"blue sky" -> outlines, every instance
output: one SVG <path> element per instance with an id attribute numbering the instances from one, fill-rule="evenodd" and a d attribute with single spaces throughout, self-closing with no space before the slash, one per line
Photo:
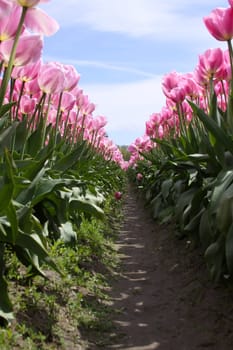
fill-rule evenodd
<path id="1" fill-rule="evenodd" d="M 145 122 L 153 112 L 159 112 L 166 102 L 161 89 L 161 80 L 164 75 L 174 70 L 181 73 L 192 72 L 197 64 L 199 54 L 212 47 L 219 47 L 226 48 L 226 44 L 217 41 L 211 37 L 203 23 L 203 17 L 209 14 L 215 7 L 228 7 L 228 0 L 84 0 L 51 0 L 50 2 L 41 6 L 48 14 L 57 20 L 60 25 L 59 31 L 54 35 L 45 39 L 43 57 L 45 61 L 56 61 L 74 65 L 81 76 L 79 85 L 97 107 L 93 115 L 105 115 L 108 121 L 106 130 L 110 138 L 118 145 L 129 145 L 138 137 L 143 135 L 145 130 Z"/>

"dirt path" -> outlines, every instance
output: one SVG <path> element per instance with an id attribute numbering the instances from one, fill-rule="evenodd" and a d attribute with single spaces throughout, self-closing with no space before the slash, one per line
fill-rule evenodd
<path id="1" fill-rule="evenodd" d="M 173 237 L 171 227 L 166 226 L 160 227 L 151 219 L 141 200 L 136 195 L 131 188 L 125 199 L 124 213 L 125 217 L 117 244 L 122 260 L 122 269 L 120 275 L 113 284 L 111 294 L 113 305 L 118 311 L 114 318 L 117 336 L 115 343 L 103 349 L 138 350 L 200 350 L 204 349 L 213 350 L 233 350 L 233 291 L 219 286 L 214 286 L 208 279 L 208 274 L 198 251 L 191 248 L 189 243 Z"/>

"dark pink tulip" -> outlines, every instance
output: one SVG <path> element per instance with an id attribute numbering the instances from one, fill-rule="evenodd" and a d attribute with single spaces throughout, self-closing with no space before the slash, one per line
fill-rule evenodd
<path id="1" fill-rule="evenodd" d="M 199 59 L 197 67 L 196 66 L 194 75 L 196 80 L 200 85 L 204 86 L 208 86 L 210 81 L 210 79 L 222 79 L 226 77 L 226 63 L 223 51 L 219 48 L 215 48 L 213 49 L 209 49 L 205 51 L 202 55 L 199 55 Z"/>
<path id="2" fill-rule="evenodd" d="M 169 96 L 169 97 L 172 101 L 176 103 L 180 103 L 180 102 L 184 101 L 185 97 L 185 91 L 183 87 L 179 87 L 179 86 L 174 88 L 170 91 Z"/>
<path id="3" fill-rule="evenodd" d="M 138 181 L 141 181 L 143 179 L 143 175 L 141 173 L 137 173 L 136 177 Z"/>
<path id="4" fill-rule="evenodd" d="M 162 87 L 163 93 L 164 93 L 166 97 L 170 98 L 170 91 L 178 86 L 178 84 L 180 80 L 180 75 L 176 72 L 172 72 L 170 73 L 165 75 L 162 80 Z"/>
<path id="5" fill-rule="evenodd" d="M 15 66 L 21 66 L 29 64 L 35 62 L 39 60 L 41 56 L 43 45 L 43 41 L 41 36 L 36 34 L 33 34 L 29 35 L 22 35 L 19 39 L 13 64 Z M 0 44 L 0 54 L 1 58 L 7 66 L 10 56 L 13 43 L 14 39 L 10 39 L 5 41 Z"/>
<path id="6" fill-rule="evenodd" d="M 21 98 L 20 103 L 20 107 L 19 109 L 22 114 L 30 114 L 34 112 L 37 101 L 35 98 L 30 98 L 29 96 L 25 95 L 24 94 Z"/>
<path id="7" fill-rule="evenodd" d="M 204 17 L 203 19 L 206 26 L 211 35 L 215 38 L 220 41 L 228 41 L 232 39 L 233 37 L 233 7 L 228 7 L 230 8 L 217 8 L 212 11 L 209 16 Z"/>

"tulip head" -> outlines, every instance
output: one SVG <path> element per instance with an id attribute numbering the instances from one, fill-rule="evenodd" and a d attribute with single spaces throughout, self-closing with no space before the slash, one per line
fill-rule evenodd
<path id="1" fill-rule="evenodd" d="M 25 7 L 33 7 L 40 3 L 48 2 L 50 0 L 17 0 L 17 2 L 20 6 Z"/>
<path id="2" fill-rule="evenodd" d="M 143 175 L 141 173 L 137 173 L 136 177 L 138 181 L 141 181 L 143 179 Z"/>
<path id="3" fill-rule="evenodd" d="M 233 37 L 233 7 L 228 7 L 230 8 L 217 8 L 212 11 L 209 16 L 207 16 L 203 18 L 205 25 L 212 36 L 216 39 L 220 41 L 228 41 L 232 39 Z M 229 3 L 233 4 L 233 0 Z"/>
<path id="4" fill-rule="evenodd" d="M 120 200 L 122 197 L 122 193 L 118 191 L 116 192 L 115 193 L 115 198 L 116 200 Z"/>

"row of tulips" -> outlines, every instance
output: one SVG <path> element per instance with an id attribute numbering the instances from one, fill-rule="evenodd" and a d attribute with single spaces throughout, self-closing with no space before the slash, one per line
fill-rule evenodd
<path id="1" fill-rule="evenodd" d="M 162 108 L 161 112 L 152 114 L 146 124 L 145 135 L 137 139 L 130 146 L 131 157 L 129 161 L 129 168 L 140 188 L 144 188 L 148 201 L 151 205 L 154 218 L 165 222 L 173 218 L 177 224 L 177 235 L 186 237 L 196 244 L 201 246 L 211 276 L 215 281 L 233 277 L 233 131 L 233 55 L 232 47 L 233 28 L 233 2 L 229 0 L 229 8 L 217 8 L 203 19 L 208 31 L 218 40 L 227 42 L 226 51 L 219 48 L 205 50 L 199 57 L 198 63 L 193 73 L 181 74 L 175 72 L 165 75 L 161 85 L 166 98 L 166 106 Z"/>
<path id="2" fill-rule="evenodd" d="M 59 29 L 58 23 L 35 5 L 45 1 L 32 0 L 0 0 L 0 70 L 1 74 L 0 85 L 0 297 L 0 317 L 8 321 L 13 317 L 5 271 L 7 263 L 5 251 L 10 249 L 27 268 L 30 275 L 38 274 L 45 276 L 43 268 L 44 263 L 59 272 L 56 265 L 49 255 L 50 246 L 57 240 L 62 240 L 68 244 L 75 245 L 78 231 L 82 222 L 82 218 L 104 217 L 105 200 L 119 191 L 125 165 L 121 152 L 107 136 L 105 131 L 106 117 L 93 115 L 95 106 L 79 87 L 79 75 L 74 67 L 57 62 L 44 63 L 41 56 L 43 44 L 43 35 L 52 35 Z"/>

